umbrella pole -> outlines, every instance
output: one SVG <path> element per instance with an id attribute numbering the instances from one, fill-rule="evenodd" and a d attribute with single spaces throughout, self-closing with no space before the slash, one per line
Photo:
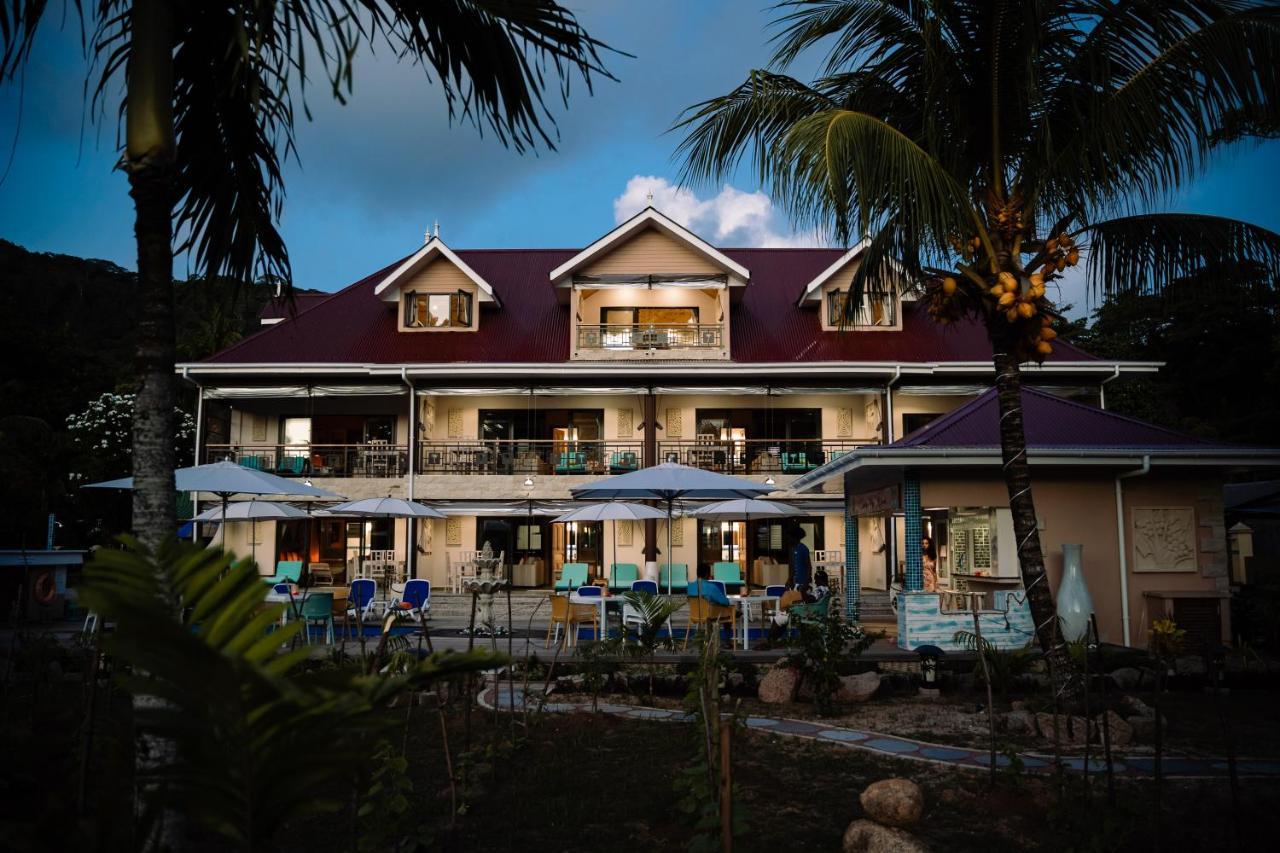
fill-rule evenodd
<path id="1" fill-rule="evenodd" d="M 609 575 L 607 577 L 610 584 L 612 581 L 612 572 L 617 564 L 617 544 L 616 523 L 616 519 L 611 521 L 612 531 L 612 537 L 613 565 L 611 566 Z"/>
<path id="2" fill-rule="evenodd" d="M 257 569 L 256 556 L 256 517 L 252 520 L 251 543 L 251 559 L 255 567 L 255 571 Z"/>
<path id="3" fill-rule="evenodd" d="M 672 528 L 673 522 L 673 506 L 674 498 L 668 497 L 668 544 L 667 557 L 668 577 L 667 594 L 669 597 L 672 593 L 672 581 L 671 577 L 674 565 L 673 560 L 672 548 L 673 534 Z"/>

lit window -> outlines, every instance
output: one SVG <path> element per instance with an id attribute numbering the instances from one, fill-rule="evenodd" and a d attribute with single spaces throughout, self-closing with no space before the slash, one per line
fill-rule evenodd
<path id="1" fill-rule="evenodd" d="M 454 293 L 407 293 L 404 297 L 405 312 L 404 325 L 408 328 L 466 328 L 472 325 L 472 294 L 460 290 Z"/>
<path id="2" fill-rule="evenodd" d="M 891 294 L 863 294 L 861 304 L 853 316 L 851 325 L 846 315 L 849 291 L 831 291 L 828 295 L 828 325 L 835 327 L 846 326 L 865 327 L 893 326 L 895 321 L 896 298 Z"/>

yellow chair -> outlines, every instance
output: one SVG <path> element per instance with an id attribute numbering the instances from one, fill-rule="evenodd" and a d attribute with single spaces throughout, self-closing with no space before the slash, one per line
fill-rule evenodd
<path id="1" fill-rule="evenodd" d="M 685 635 L 683 648 L 687 649 L 689 638 L 695 627 L 705 628 L 708 632 L 727 623 L 730 627 L 730 638 L 736 636 L 736 607 L 713 604 L 702 597 L 689 597 L 688 602 L 689 620 Z"/>
<path id="2" fill-rule="evenodd" d="M 569 600 L 569 596 L 553 594 L 551 598 L 551 616 L 544 645 L 550 647 L 552 632 L 557 625 L 563 625 L 565 630 L 562 642 L 571 645 L 576 645 L 578 625 L 590 623 L 596 629 L 598 621 L 598 610 L 596 606 L 588 604 L 572 604 Z"/>

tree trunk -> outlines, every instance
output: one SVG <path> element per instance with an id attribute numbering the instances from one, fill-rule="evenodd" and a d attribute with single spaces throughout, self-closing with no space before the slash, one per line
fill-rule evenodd
<path id="1" fill-rule="evenodd" d="M 175 343 L 172 268 L 172 215 L 174 200 L 173 40 L 172 11 L 164 0 L 135 0 L 132 10 L 131 56 L 128 67 L 126 106 L 126 148 L 123 162 L 135 207 L 135 232 L 138 260 L 138 318 L 136 364 L 139 381 L 133 424 L 133 531 L 153 551 L 176 531 L 175 458 Z"/>
<path id="2" fill-rule="evenodd" d="M 1021 574 L 1035 626 L 1037 641 L 1052 665 L 1062 667 L 1061 671 L 1067 671 L 1068 662 L 1059 627 L 1053 595 L 1049 588 L 1039 536 L 1026 451 L 1026 441 L 1021 402 L 1021 373 L 1016 357 L 1009 353 L 1010 347 L 995 342 L 996 385 L 999 413 L 999 427 L 1004 476 L 1008 491 Z"/>

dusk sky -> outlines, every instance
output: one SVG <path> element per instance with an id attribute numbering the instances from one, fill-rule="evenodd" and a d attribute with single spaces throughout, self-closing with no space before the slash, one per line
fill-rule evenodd
<path id="1" fill-rule="evenodd" d="M 683 107 L 726 91 L 768 60 L 772 14 L 765 4 L 739 0 L 648 0 L 581 0 L 569 3 L 592 35 L 636 57 L 609 56 L 606 62 L 620 82 L 600 79 L 593 97 L 576 81 L 568 110 L 558 109 L 560 149 L 521 157 L 466 125 L 449 126 L 440 93 L 426 83 L 420 70 L 397 64 L 386 51 L 357 61 L 354 97 L 346 107 L 332 102 L 322 81 L 308 91 L 314 121 L 299 120 L 299 162 L 287 165 L 284 227 L 297 285 L 334 291 L 413 250 L 437 219 L 443 239 L 454 248 L 511 247 L 581 247 L 639 209 L 652 191 L 656 205 L 717 245 L 808 245 L 815 237 L 796 233 L 747 174 L 741 174 L 725 186 L 676 190 L 675 135 L 664 133 Z M 125 177 L 111 168 L 116 159 L 116 122 L 87 123 L 82 94 L 87 69 L 76 24 L 57 30 L 60 14 L 52 9 L 26 74 L 19 132 L 15 134 L 21 89 L 17 83 L 0 89 L 0 174 L 12 155 L 9 173 L 0 188 L 0 236 L 31 249 L 107 259 L 133 269 L 132 210 Z M 1234 216 L 1280 231 L 1280 141 L 1235 150 L 1171 205 L 1175 209 Z M 1081 306 L 1079 292 L 1062 295 Z M 183 258 L 174 271 L 187 275 Z"/>

